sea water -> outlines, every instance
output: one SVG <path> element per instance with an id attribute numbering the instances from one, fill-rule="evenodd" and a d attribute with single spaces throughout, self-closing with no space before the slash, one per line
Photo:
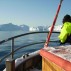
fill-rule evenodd
<path id="1" fill-rule="evenodd" d="M 15 39 L 14 42 L 14 50 L 19 47 L 25 46 L 26 45 L 31 44 L 35 42 L 44 41 L 45 43 L 45 41 L 47 37 L 47 33 L 42 33 L 40 34 L 33 34 L 25 36 L 20 37 Z M 23 48 L 16 52 L 15 51 L 14 59 L 15 59 L 23 55 L 24 54 L 33 52 L 40 49 L 44 47 L 44 43 L 41 44 L 39 44 L 30 46 Z M 4 40 L 8 38 L 22 34 L 27 33 L 27 31 L 0 31 L 0 41 Z M 9 42 L 5 42 L 5 43 L 0 45 L 0 58 L 1 58 L 5 55 L 11 52 L 11 41 L 7 41 Z M 3 70 L 5 67 L 5 62 L 6 58 L 4 61 L 0 63 L 0 71 L 4 71 Z M 52 34 L 51 39 L 51 40 L 55 41 L 53 40 L 58 40 L 58 34 Z M 55 46 L 60 45 L 58 44 L 60 43 L 56 42 L 57 43 L 53 42 L 48 44 L 50 45 L 48 46 Z"/>

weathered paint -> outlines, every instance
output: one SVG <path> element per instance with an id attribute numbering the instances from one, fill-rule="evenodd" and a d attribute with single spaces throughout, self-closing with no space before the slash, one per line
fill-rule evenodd
<path id="1" fill-rule="evenodd" d="M 55 70 L 54 71 L 65 71 L 63 70 L 67 71 L 71 71 L 71 62 L 70 62 L 59 57 L 47 51 L 48 50 L 41 49 L 40 51 L 40 55 L 41 55 L 43 59 L 42 62 L 42 71 L 53 71 L 52 69 L 55 68 L 53 69 L 57 69 Z M 56 70 L 58 69 L 60 69 L 60 70 Z"/>

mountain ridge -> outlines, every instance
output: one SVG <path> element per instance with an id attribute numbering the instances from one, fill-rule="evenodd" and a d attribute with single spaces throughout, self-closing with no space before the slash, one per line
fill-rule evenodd
<path id="1" fill-rule="evenodd" d="M 0 31 L 18 31 L 18 30 L 29 31 L 29 26 L 26 25 L 22 25 L 22 26 L 20 25 L 19 27 L 18 25 L 15 25 L 11 23 L 8 23 L 8 24 L 3 24 L 3 25 L 0 25 Z M 22 27 L 23 26 L 23 27 Z"/>
<path id="2" fill-rule="evenodd" d="M 51 26 L 47 27 L 48 26 L 41 26 L 33 27 L 29 27 L 29 26 L 24 24 L 19 26 L 17 25 L 11 24 L 13 23 L 10 23 L 6 24 L 0 25 L 0 31 L 20 31 L 18 30 L 27 31 L 50 31 Z M 62 26 L 63 25 L 59 25 L 55 26 L 53 31 L 60 31 Z"/>

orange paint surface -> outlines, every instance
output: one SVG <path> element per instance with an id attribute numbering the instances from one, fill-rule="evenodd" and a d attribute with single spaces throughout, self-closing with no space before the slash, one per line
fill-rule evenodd
<path id="1" fill-rule="evenodd" d="M 71 62 L 70 62 L 59 57 L 49 52 L 44 49 L 41 49 L 40 51 L 40 55 L 47 60 L 47 59 L 53 62 L 57 65 L 59 66 L 66 71 L 71 71 Z"/>

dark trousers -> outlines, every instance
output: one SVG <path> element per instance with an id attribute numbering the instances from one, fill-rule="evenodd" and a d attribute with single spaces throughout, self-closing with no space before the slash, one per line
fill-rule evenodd
<path id="1" fill-rule="evenodd" d="M 70 37 L 69 35 L 64 43 L 59 42 L 61 43 L 60 44 L 70 43 L 71 45 L 71 34 Z"/>

